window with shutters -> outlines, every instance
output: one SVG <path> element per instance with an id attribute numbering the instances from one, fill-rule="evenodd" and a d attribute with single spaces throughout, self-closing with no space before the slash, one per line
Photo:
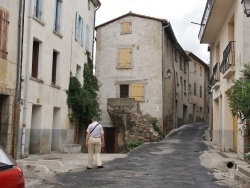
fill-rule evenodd
<path id="1" fill-rule="evenodd" d="M 128 98 L 129 96 L 129 85 L 120 85 L 120 98 Z"/>
<path id="2" fill-rule="evenodd" d="M 62 0 L 56 0 L 56 5 L 55 20 L 55 26 L 54 30 L 59 33 L 60 33 L 60 29 L 61 23 L 60 25 L 61 19 L 61 14 Z"/>
<path id="3" fill-rule="evenodd" d="M 33 47 L 32 62 L 32 74 L 31 76 L 35 78 L 38 78 L 38 74 L 39 58 L 40 43 L 37 41 L 33 41 Z"/>
<path id="4" fill-rule="evenodd" d="M 135 101 L 144 101 L 144 85 L 142 84 L 131 84 L 130 87 L 130 94 L 129 98 L 135 98 Z"/>
<path id="5" fill-rule="evenodd" d="M 196 83 L 194 81 L 194 96 L 196 96 Z"/>
<path id="6" fill-rule="evenodd" d="M 57 51 L 53 51 L 52 67 L 52 84 L 55 85 L 57 84 L 57 74 L 58 76 L 57 72 L 58 64 L 59 57 L 58 59 L 59 53 Z"/>
<path id="7" fill-rule="evenodd" d="M 2 7 L 0 5 L 0 58 L 7 59 L 8 52 L 7 51 L 7 45 L 8 33 L 9 17 L 9 12 Z"/>
<path id="8" fill-rule="evenodd" d="M 34 0 L 34 16 L 40 20 L 42 19 L 42 6 L 43 0 Z"/>
<path id="9" fill-rule="evenodd" d="M 125 23 L 121 23 L 121 34 L 131 34 L 132 32 L 132 23 L 130 22 L 123 22 Z"/>
<path id="10" fill-rule="evenodd" d="M 85 23 L 81 16 L 80 16 L 78 12 L 76 13 L 75 24 L 75 40 L 80 44 L 82 45 L 80 46 L 84 46 L 84 42 L 85 28 Z"/>
<path id="11" fill-rule="evenodd" d="M 118 62 L 118 68 L 131 68 L 132 64 L 132 49 L 128 48 L 121 48 L 119 49 Z"/>

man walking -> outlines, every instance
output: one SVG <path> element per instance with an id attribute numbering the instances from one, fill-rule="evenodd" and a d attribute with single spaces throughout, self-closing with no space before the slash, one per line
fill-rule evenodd
<path id="1" fill-rule="evenodd" d="M 97 122 L 97 118 L 95 117 L 91 118 L 92 122 L 88 127 L 87 130 L 86 143 L 87 148 L 88 146 L 88 164 L 87 169 L 92 169 L 93 165 L 93 158 L 94 154 L 96 154 L 97 164 L 97 168 L 103 168 L 101 160 L 101 155 L 100 157 L 101 149 L 105 146 L 104 139 L 104 132 L 101 124 Z"/>

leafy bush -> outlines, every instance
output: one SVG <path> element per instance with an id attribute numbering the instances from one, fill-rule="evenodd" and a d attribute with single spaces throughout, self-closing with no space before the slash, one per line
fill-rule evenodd
<path id="1" fill-rule="evenodd" d="M 143 144 L 143 142 L 141 141 L 131 141 L 128 143 L 128 147 L 133 149 L 134 148 L 135 148 Z"/>
<path id="2" fill-rule="evenodd" d="M 150 122 L 152 125 L 155 131 L 158 132 L 159 135 L 163 138 L 165 136 L 163 132 L 160 128 L 158 124 L 158 122 L 157 118 L 152 118 Z"/>
<path id="3" fill-rule="evenodd" d="M 245 64 L 244 67 L 244 69 L 240 72 L 242 72 L 242 76 L 240 78 L 233 81 L 234 82 L 234 86 L 230 89 L 229 98 L 229 103 L 231 110 L 233 116 L 239 115 L 238 116 L 242 124 L 246 119 L 250 119 L 250 66 Z"/>

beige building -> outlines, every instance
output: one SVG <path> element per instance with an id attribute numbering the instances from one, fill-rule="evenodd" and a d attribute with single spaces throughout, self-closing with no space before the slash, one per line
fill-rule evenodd
<path id="1" fill-rule="evenodd" d="M 19 5 L 14 1 L 6 1 L 0 1 L 0 27 L 1 25 L 0 34 L 0 145 L 4 147 L 9 153 L 13 153 L 13 145 L 16 145 L 13 141 L 14 137 L 14 124 L 13 122 L 17 119 L 13 119 L 14 107 L 15 99 L 17 98 L 16 94 L 16 81 L 18 77 L 17 74 L 18 65 L 20 60 L 20 57 L 18 53 L 20 49 L 20 46 L 18 42 L 19 36 L 18 23 L 19 9 Z"/>
<path id="2" fill-rule="evenodd" d="M 173 32 L 171 25 L 167 20 L 137 14 L 131 12 L 102 24 L 96 27 L 97 34 L 96 53 L 96 75 L 101 84 L 99 105 L 102 112 L 101 121 L 106 130 L 106 137 L 111 137 L 114 139 L 109 143 L 116 143 L 119 136 L 115 128 L 107 111 L 107 101 L 112 98 L 134 98 L 140 110 L 140 114 L 148 114 L 157 119 L 165 132 L 168 132 L 184 122 L 188 120 L 188 97 L 184 96 L 184 84 L 188 82 L 188 63 L 189 59 L 185 52 L 178 43 Z M 108 146 L 115 152 L 117 144 L 113 146 Z M 179 80 L 179 88 L 174 88 L 177 84 L 177 77 Z M 171 77 L 167 77 L 170 70 L 172 74 Z M 178 74 L 178 77 L 174 76 Z M 178 94 L 179 98 L 176 97 Z"/>
<path id="3" fill-rule="evenodd" d="M 21 79 L 20 114 L 18 142 L 18 156 L 23 157 L 33 153 L 40 154 L 49 153 L 52 151 L 64 151 L 67 145 L 79 144 L 78 135 L 83 133 L 78 131 L 76 125 L 69 122 L 68 113 L 67 96 L 66 92 L 69 86 L 70 73 L 78 78 L 81 83 L 83 83 L 83 71 L 84 65 L 87 61 L 87 50 L 92 55 L 94 31 L 95 13 L 100 4 L 99 0 L 90 0 L 86 1 L 76 0 L 74 2 L 58 0 L 54 1 L 34 0 L 28 1 L 15 1 L 15 4 L 21 3 L 22 10 L 24 10 L 23 17 L 22 47 Z M 16 14 L 19 10 L 11 10 L 10 14 Z M 16 19 L 16 25 L 15 32 L 17 29 L 18 23 Z M 19 16 L 13 15 L 17 18 Z M 16 57 L 14 57 L 13 63 Z"/>
<path id="4" fill-rule="evenodd" d="M 212 73 L 211 80 L 212 86 L 211 90 L 213 98 L 212 105 L 213 103 L 213 119 L 212 142 L 220 147 L 224 151 L 232 150 L 238 153 L 239 157 L 243 158 L 245 144 L 244 139 L 245 139 L 244 130 L 245 127 L 238 123 L 237 118 L 232 116 L 228 101 L 228 92 L 233 84 L 233 80 L 240 77 L 240 71 L 245 63 L 250 64 L 250 44 L 249 40 L 250 20 L 244 13 L 244 8 L 240 1 L 230 0 L 214 0 L 212 1 L 208 1 L 204 12 L 199 35 L 200 42 L 205 43 L 210 45 L 211 63 L 211 69 Z"/>
<path id="5" fill-rule="evenodd" d="M 186 52 L 190 59 L 189 66 L 189 83 L 188 87 L 189 107 L 189 123 L 208 123 L 209 121 L 209 95 L 208 91 L 209 81 L 209 66 L 194 54 L 191 52 Z"/>

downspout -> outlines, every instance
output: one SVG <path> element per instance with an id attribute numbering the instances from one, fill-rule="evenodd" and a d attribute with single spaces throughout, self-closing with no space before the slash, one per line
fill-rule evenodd
<path id="1" fill-rule="evenodd" d="M 94 50 L 95 36 L 95 28 L 96 14 L 97 10 L 101 7 L 101 3 L 100 6 L 97 7 L 94 12 L 94 17 L 93 30 L 93 35 L 92 48 L 92 60 L 94 56 Z"/>
<path id="2" fill-rule="evenodd" d="M 18 26 L 18 34 L 17 43 L 18 41 L 17 48 L 18 46 L 17 54 L 17 58 L 16 77 L 16 82 L 14 104 L 14 112 L 13 127 L 13 137 L 12 154 L 15 159 L 19 158 L 18 153 L 19 150 L 18 145 L 19 132 L 20 114 L 20 97 L 21 89 L 20 91 L 21 85 L 21 76 L 20 71 L 21 73 L 22 59 L 22 54 L 23 36 L 23 32 L 24 14 L 25 0 L 20 0 L 19 3 L 19 7 Z"/>
<path id="3" fill-rule="evenodd" d="M 28 19 L 27 37 L 27 45 L 26 58 L 27 58 L 25 66 L 25 76 L 24 81 L 25 85 L 24 92 L 24 99 L 23 116 L 22 133 L 22 137 L 21 154 L 22 158 L 24 155 L 25 137 L 25 133 L 27 122 L 28 105 L 29 91 L 29 75 L 30 59 L 32 48 L 31 41 L 32 43 L 32 37 L 33 37 L 31 33 L 32 29 L 32 20 L 33 18 L 32 13 L 33 9 L 33 5 L 30 1 L 29 6 Z"/>
<path id="4" fill-rule="evenodd" d="M 176 104 L 176 75 L 175 68 L 173 72 L 174 74 L 174 83 L 173 88 L 174 92 L 173 95 L 174 99 L 173 103 L 174 109 L 174 115 L 173 119 L 174 129 L 178 128 L 177 127 L 176 121 L 177 123 L 176 117 L 177 119 L 176 114 L 176 107 L 177 109 Z M 174 48 L 172 46 L 172 65 L 174 69 L 174 54 L 173 56 L 174 52 Z"/>
<path id="5" fill-rule="evenodd" d="M 165 84 L 165 79 L 164 77 L 165 73 L 164 75 L 165 67 L 165 28 L 169 27 L 170 23 L 168 22 L 167 21 L 167 25 L 163 26 L 162 29 L 162 115 L 163 131 L 165 127 L 164 128 L 165 118 L 164 119 L 165 111 L 165 104 L 164 100 Z"/>

